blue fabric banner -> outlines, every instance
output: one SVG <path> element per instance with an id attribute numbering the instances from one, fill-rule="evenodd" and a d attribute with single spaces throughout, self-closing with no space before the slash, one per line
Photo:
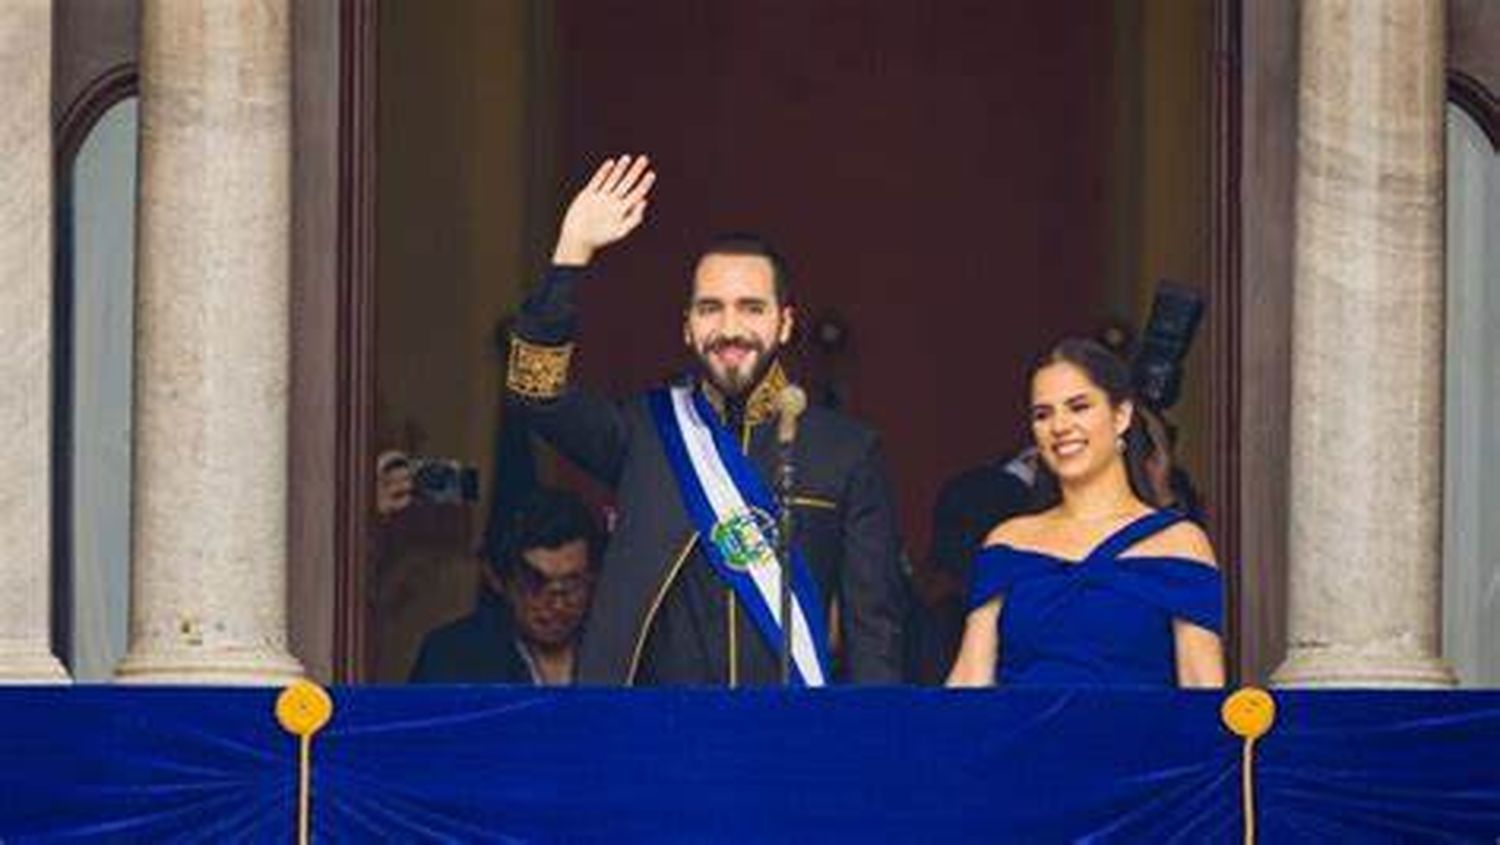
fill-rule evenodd
<path id="1" fill-rule="evenodd" d="M 1055 689 L 952 691 L 920 689 L 749 691 L 361 687 L 334 689 L 334 720 L 312 742 L 312 839 L 320 842 L 397 841 L 994 842 L 1241 842 L 1241 741 L 1220 723 L 1220 693 Z M 296 839 L 297 743 L 272 716 L 277 690 L 80 687 L 0 689 L 0 841 L 287 842 Z M 1277 692 L 1278 722 L 1255 746 L 1255 788 L 1260 842 L 1497 841 L 1500 827 L 1500 692 Z"/>

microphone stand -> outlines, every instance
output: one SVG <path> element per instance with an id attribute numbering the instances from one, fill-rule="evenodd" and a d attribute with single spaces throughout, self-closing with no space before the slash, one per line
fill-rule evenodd
<path id="1" fill-rule="evenodd" d="M 782 685 L 789 688 L 792 684 L 792 662 L 791 657 L 793 637 L 792 592 L 792 579 L 793 571 L 791 555 L 794 525 L 792 501 L 795 482 L 795 466 L 793 458 L 793 441 L 785 440 L 778 443 L 779 451 L 778 474 L 776 483 L 779 514 L 776 535 L 776 555 L 781 568 L 780 593 L 780 614 L 782 639 L 780 653 L 780 669 Z"/>
<path id="2" fill-rule="evenodd" d="M 778 464 L 775 486 L 779 509 L 775 540 L 776 552 L 780 567 L 781 672 L 782 686 L 792 686 L 792 654 L 794 626 L 792 581 L 794 570 L 792 558 L 794 523 L 792 506 L 796 475 L 794 448 L 797 436 L 798 419 L 807 406 L 806 394 L 797 385 L 787 384 L 777 396 L 778 416 L 777 424 Z M 814 612 L 809 608 L 804 608 L 804 613 Z"/>

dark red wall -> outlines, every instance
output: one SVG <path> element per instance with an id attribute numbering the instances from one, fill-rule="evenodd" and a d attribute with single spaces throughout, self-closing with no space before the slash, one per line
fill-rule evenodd
<path id="1" fill-rule="evenodd" d="M 656 162 L 659 180 L 646 226 L 600 261 L 597 282 L 585 292 L 583 372 L 594 383 L 622 393 L 643 387 L 686 363 L 679 321 L 694 251 L 714 231 L 751 229 L 769 236 L 790 259 L 803 316 L 834 307 L 850 324 L 853 347 L 848 373 L 851 410 L 882 430 L 901 502 L 904 531 L 915 559 L 925 558 L 931 502 L 941 481 L 952 473 L 1015 447 L 1022 434 L 1022 374 L 1027 361 L 1062 334 L 1094 331 L 1101 320 L 1110 215 L 1111 4 L 1090 0 L 1062 2 L 858 2 L 854 0 L 760 0 L 744 3 L 691 0 L 558 0 L 556 11 L 562 156 L 575 173 L 571 192 L 604 155 L 645 150 Z"/>

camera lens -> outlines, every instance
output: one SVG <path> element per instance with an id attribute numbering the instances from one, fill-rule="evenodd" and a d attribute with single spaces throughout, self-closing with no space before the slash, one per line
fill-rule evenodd
<path id="1" fill-rule="evenodd" d="M 430 498 L 442 498 L 442 494 L 452 491 L 456 486 L 456 472 L 454 468 L 442 463 L 433 462 L 424 464 L 417 469 L 413 477 L 413 486 Z"/>

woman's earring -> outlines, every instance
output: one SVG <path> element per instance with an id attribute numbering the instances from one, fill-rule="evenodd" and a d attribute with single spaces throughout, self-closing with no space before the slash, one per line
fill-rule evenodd
<path id="1" fill-rule="evenodd" d="M 1117 436 L 1116 445 L 1117 452 L 1123 455 L 1127 450 L 1127 444 L 1124 435 Z"/>

